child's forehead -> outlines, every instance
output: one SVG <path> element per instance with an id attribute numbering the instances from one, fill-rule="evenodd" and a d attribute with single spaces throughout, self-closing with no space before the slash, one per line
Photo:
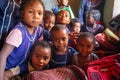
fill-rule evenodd
<path id="1" fill-rule="evenodd" d="M 65 14 L 70 15 L 68 11 L 66 10 L 62 10 L 58 12 L 58 14 L 62 13 L 60 14 Z"/>

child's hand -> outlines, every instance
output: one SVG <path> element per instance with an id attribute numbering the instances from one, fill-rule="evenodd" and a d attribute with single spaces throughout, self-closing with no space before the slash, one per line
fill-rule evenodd
<path id="1" fill-rule="evenodd" d="M 68 35 L 70 35 L 70 38 L 68 39 L 72 40 L 77 39 L 80 34 L 81 33 L 72 32 Z"/>

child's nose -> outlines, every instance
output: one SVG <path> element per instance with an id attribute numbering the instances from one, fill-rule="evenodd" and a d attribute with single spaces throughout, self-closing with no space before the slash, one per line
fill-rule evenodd
<path id="1" fill-rule="evenodd" d="M 38 16 L 38 13 L 34 13 L 34 18 L 38 18 L 39 14 Z"/>
<path id="2" fill-rule="evenodd" d="M 59 40 L 59 43 L 62 44 L 64 42 L 61 40 Z"/>
<path id="3" fill-rule="evenodd" d="M 40 64 L 43 64 L 44 60 L 42 59 L 39 60 Z"/>

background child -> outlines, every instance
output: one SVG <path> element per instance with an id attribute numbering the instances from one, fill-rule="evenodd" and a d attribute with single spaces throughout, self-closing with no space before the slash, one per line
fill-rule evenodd
<path id="1" fill-rule="evenodd" d="M 21 5 L 20 9 L 20 13 L 22 18 L 22 22 L 18 23 L 14 28 L 9 34 L 7 37 L 4 45 L 3 48 L 0 53 L 0 80 L 3 80 L 3 76 L 4 70 L 6 70 L 17 66 L 23 63 L 27 58 L 29 54 L 28 54 L 30 49 L 33 44 L 41 35 L 43 31 L 43 29 L 38 25 L 42 22 L 44 11 L 44 7 L 43 3 L 39 0 L 24 0 L 24 1 Z"/>
<path id="2" fill-rule="evenodd" d="M 49 31 L 51 30 L 51 29 L 55 24 L 55 16 L 53 12 L 46 10 L 44 16 L 43 21 L 44 19 L 44 28 Z"/>
<path id="3" fill-rule="evenodd" d="M 43 18 L 43 26 L 45 30 L 44 30 L 43 34 L 40 39 L 40 40 L 44 40 L 43 39 L 47 41 L 50 41 L 50 35 L 46 34 L 46 31 L 48 31 L 48 33 L 49 33 L 51 29 L 55 24 L 55 16 L 53 12 L 46 10 Z"/>
<path id="4" fill-rule="evenodd" d="M 59 67 L 69 65 L 71 64 L 73 56 L 76 56 L 74 55 L 78 53 L 72 48 L 68 46 L 68 42 L 69 38 L 68 40 L 68 34 L 64 26 L 60 25 L 58 25 L 54 26 L 51 30 L 50 34 L 51 36 L 51 40 L 53 44 L 52 51 L 52 57 L 49 65 L 51 69 L 52 68 Z"/>
<path id="5" fill-rule="evenodd" d="M 22 75 L 22 78 L 26 76 L 25 75 L 29 73 L 30 72 L 37 70 L 47 69 L 48 68 L 48 64 L 50 60 L 51 56 L 51 47 L 48 42 L 44 41 L 36 41 L 32 47 L 30 53 L 29 60 L 25 62 L 23 63 L 25 64 L 20 65 L 20 67 L 13 68 L 9 70 L 5 71 L 4 77 L 8 78 L 9 80 L 10 78 L 11 77 L 15 75 L 18 74 Z M 15 71 L 16 70 L 18 71 Z M 9 76 L 10 75 L 12 76 Z"/>
<path id="6" fill-rule="evenodd" d="M 19 12 L 20 2 L 21 4 L 22 0 L 0 0 L 0 51 L 2 49 L 3 45 L 3 44 L 5 41 L 5 39 L 9 31 L 20 21 L 20 16 Z"/>
<path id="7" fill-rule="evenodd" d="M 69 42 L 69 46 L 70 46 L 76 49 L 76 38 L 77 40 L 79 33 L 80 35 L 81 25 L 81 24 L 78 18 L 73 18 L 75 19 L 71 19 L 70 24 L 69 22 L 68 28 L 70 31 L 70 36 L 73 36 L 71 37 L 72 39 L 71 38 Z"/>
<path id="8" fill-rule="evenodd" d="M 74 14 L 70 6 L 69 4 L 68 6 L 68 1 L 70 0 L 56 0 L 58 1 L 58 5 L 57 5 L 51 10 L 55 13 L 53 14 L 57 14 L 60 10 L 66 10 L 70 13 L 70 17 L 73 18 L 75 18 Z"/>
<path id="9" fill-rule="evenodd" d="M 94 34 L 95 35 L 104 31 L 104 27 L 100 24 L 97 24 L 97 23 L 100 19 L 100 15 L 101 15 L 99 11 L 100 10 L 91 10 L 88 14 L 87 20 L 85 21 L 87 21 L 85 26 L 83 26 L 83 31 L 88 32 L 90 32 Z"/>
<path id="10" fill-rule="evenodd" d="M 98 59 L 97 55 L 91 52 L 94 50 L 95 44 L 95 38 L 93 34 L 88 32 L 84 32 L 80 34 L 77 40 L 77 49 L 79 53 L 78 54 L 78 66 L 82 68 L 83 69 L 85 69 L 85 65 L 90 62 L 95 60 Z"/>
<path id="11" fill-rule="evenodd" d="M 71 33 L 72 32 L 80 33 L 81 28 L 81 24 L 78 18 L 74 18 L 73 20 L 72 18 L 68 26 L 68 27 Z"/>

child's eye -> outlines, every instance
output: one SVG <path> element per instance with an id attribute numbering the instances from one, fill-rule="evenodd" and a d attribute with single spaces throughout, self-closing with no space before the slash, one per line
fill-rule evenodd
<path id="1" fill-rule="evenodd" d="M 48 57 L 44 57 L 44 59 L 46 62 L 49 58 Z"/>
<path id="2" fill-rule="evenodd" d="M 67 40 L 65 39 L 67 38 L 62 38 L 63 41 Z"/>
<path id="3" fill-rule="evenodd" d="M 55 39 L 54 42 L 58 42 L 59 40 L 60 39 Z"/>
<path id="4" fill-rule="evenodd" d="M 36 58 L 39 59 L 41 57 L 38 55 L 36 55 Z"/>
<path id="5" fill-rule="evenodd" d="M 65 17 L 68 17 L 68 15 L 65 15 Z"/>
<path id="6" fill-rule="evenodd" d="M 88 44 L 87 48 L 91 48 L 93 46 L 89 45 Z"/>
<path id="7" fill-rule="evenodd" d="M 39 12 L 38 15 L 42 15 L 43 14 Z"/>
<path id="8" fill-rule="evenodd" d="M 33 13 L 33 11 L 31 10 L 29 10 L 29 13 Z"/>

